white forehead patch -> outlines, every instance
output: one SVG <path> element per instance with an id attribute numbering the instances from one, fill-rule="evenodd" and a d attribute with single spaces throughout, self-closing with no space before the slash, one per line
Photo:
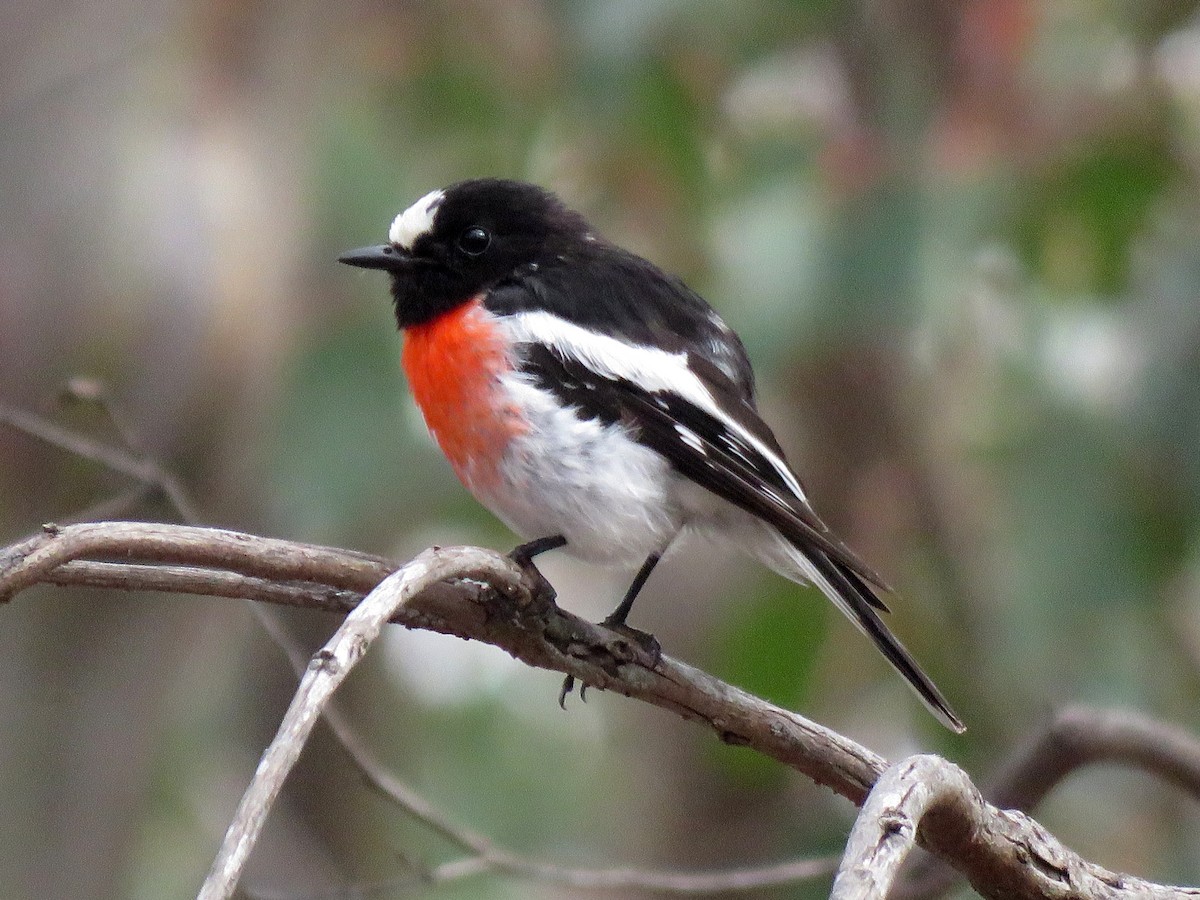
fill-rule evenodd
<path id="1" fill-rule="evenodd" d="M 431 229 L 436 211 L 444 197 L 444 190 L 438 189 L 425 195 L 396 217 L 389 228 L 388 237 L 391 243 L 400 247 L 411 250 L 414 242 L 421 234 Z"/>

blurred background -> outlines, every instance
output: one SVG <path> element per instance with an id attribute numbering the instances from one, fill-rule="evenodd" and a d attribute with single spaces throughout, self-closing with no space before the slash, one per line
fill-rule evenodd
<path id="1" fill-rule="evenodd" d="M 1066 702 L 1127 706 L 1200 731 L 1200 3 L 1159 0 L 655 0 L 270 3 L 251 0 L 6 2 L 0 16 L 0 400 L 109 443 L 118 436 L 92 404 L 61 402 L 61 385 L 78 374 L 101 380 L 140 447 L 182 477 L 204 523 L 406 557 L 435 542 L 508 548 L 516 541 L 469 498 L 426 436 L 405 390 L 384 278 L 336 265 L 337 252 L 381 240 L 393 215 L 433 187 L 485 173 L 535 180 L 558 191 L 608 236 L 686 278 L 743 334 L 760 376 L 763 407 L 823 514 L 897 589 L 890 621 L 970 725 L 957 739 L 932 720 L 868 644 L 822 600 L 721 549 L 692 543 L 656 571 L 633 616 L 673 654 L 844 732 L 892 758 L 921 749 L 947 754 L 981 781 Z M 0 610 L 0 895 L 17 899 L 193 896 L 295 680 L 244 604 L 233 601 L 36 588 Z M 396 629 L 340 697 L 370 747 L 449 816 L 513 850 L 570 865 L 707 868 L 839 852 L 854 812 L 849 803 L 665 713 L 598 692 L 558 710 L 559 676 L 526 670 L 495 649 Z M 327 734 L 318 735 L 275 811 L 244 883 L 251 896 L 339 896 L 351 886 L 396 881 L 377 896 L 572 897 L 565 889 L 485 876 L 430 889 L 413 876 L 454 850 L 368 790 Z M 1162 881 L 1200 882 L 1200 808 L 1142 774 L 1100 767 L 1075 774 L 1035 814 L 1066 843 L 1101 865 Z M 129 480 L 0 424 L 0 539 L 10 544 L 48 521 L 68 521 L 129 490 Z M 549 557 L 543 566 L 569 609 L 597 619 L 617 602 L 628 579 Z M 275 613 L 314 648 L 334 624 L 317 615 Z M 151 498 L 121 514 L 175 521 L 171 506 Z M 824 897 L 825 881 L 757 896 Z"/>

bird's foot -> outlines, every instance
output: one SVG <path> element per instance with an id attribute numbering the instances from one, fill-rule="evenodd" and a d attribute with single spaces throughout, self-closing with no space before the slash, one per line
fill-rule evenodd
<path id="1" fill-rule="evenodd" d="M 542 541 L 534 541 L 529 543 L 520 545 L 510 552 L 509 557 L 524 573 L 528 580 L 531 596 L 537 601 L 544 603 L 552 603 L 556 600 L 557 594 L 553 587 L 537 567 L 532 558 L 547 549 Z"/>
<path id="2" fill-rule="evenodd" d="M 611 617 L 600 623 L 603 627 L 611 629 L 630 641 L 638 647 L 649 657 L 651 666 L 656 666 L 662 657 L 662 648 L 656 637 L 652 634 L 632 627 L 623 622 L 611 621 Z"/>
<path id="3" fill-rule="evenodd" d="M 601 626 L 617 633 L 620 637 L 615 640 L 606 642 L 609 654 L 619 660 L 629 660 L 637 655 L 637 651 L 630 652 L 629 644 L 633 646 L 648 658 L 648 666 L 655 667 L 662 657 L 662 647 L 654 635 L 629 626 L 622 622 L 612 622 L 609 618 L 600 623 Z M 564 678 L 558 699 L 560 707 L 565 710 L 566 698 L 575 690 L 576 678 L 569 674 Z M 587 684 L 580 682 L 579 687 L 579 696 L 581 701 L 586 702 Z"/>

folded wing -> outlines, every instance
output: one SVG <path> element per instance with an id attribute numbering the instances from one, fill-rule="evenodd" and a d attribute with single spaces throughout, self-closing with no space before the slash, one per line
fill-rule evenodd
<path id="1" fill-rule="evenodd" d="M 957 733 L 965 728 L 936 686 L 877 615 L 887 609 L 872 587 L 887 590 L 881 579 L 831 533 L 809 505 L 773 436 L 748 399 L 714 365 L 675 354 L 671 358 L 684 360 L 690 377 L 664 378 L 662 365 L 628 366 L 630 351 L 624 346 L 609 359 L 593 344 L 577 345 L 566 339 L 547 341 L 543 338 L 525 345 L 522 365 L 537 385 L 578 410 L 581 416 L 624 425 L 634 439 L 662 455 L 684 476 L 774 527 L 801 555 L 806 574 L 879 649 L 939 719 Z"/>

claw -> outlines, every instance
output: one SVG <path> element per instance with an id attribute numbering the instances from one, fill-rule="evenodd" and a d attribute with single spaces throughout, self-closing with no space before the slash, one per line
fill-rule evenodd
<path id="1" fill-rule="evenodd" d="M 576 680 L 574 676 L 569 674 L 565 676 L 559 695 L 558 700 L 561 709 L 565 710 L 565 700 L 573 691 L 575 686 Z M 581 701 L 586 703 L 586 692 L 589 686 L 585 683 L 580 683 L 579 688 L 579 697 Z"/>

